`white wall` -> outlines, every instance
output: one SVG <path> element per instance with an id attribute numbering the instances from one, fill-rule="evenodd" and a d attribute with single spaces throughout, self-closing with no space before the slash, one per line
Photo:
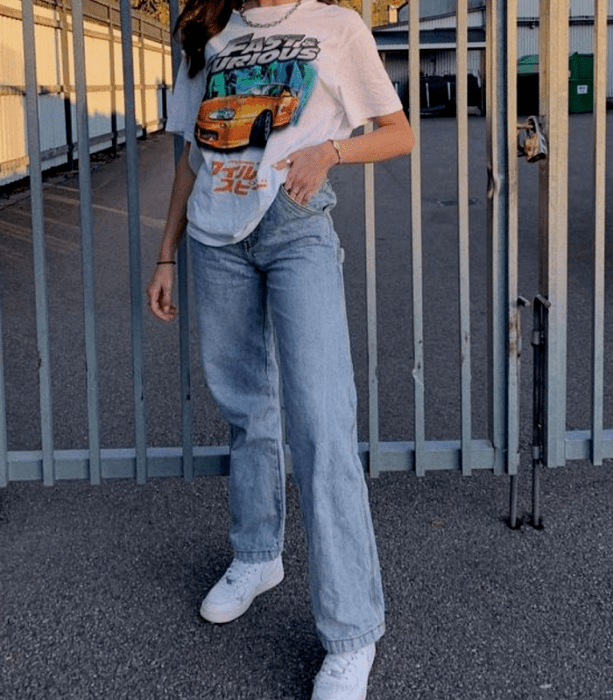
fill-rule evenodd
<path id="1" fill-rule="evenodd" d="M 1 0 L 0 9 L 0 186 L 27 176 L 28 172 L 25 95 L 24 52 L 20 0 Z M 65 70 L 62 61 L 63 36 L 58 9 L 36 5 L 34 11 L 41 150 L 44 158 L 43 167 L 47 169 L 67 162 L 66 146 L 66 131 L 63 87 Z M 85 20 L 85 56 L 90 139 L 97 139 L 90 147 L 91 153 L 112 146 L 112 93 L 116 95 L 115 111 L 118 131 L 124 129 L 123 108 L 123 80 L 120 30 L 114 26 L 112 33 L 112 44 L 108 24 Z M 154 131 L 162 127 L 162 101 L 159 85 L 173 83 L 167 30 L 164 41 L 133 35 L 135 85 L 145 84 L 145 116 L 142 109 L 141 92 L 137 86 L 136 103 L 136 121 L 141 127 L 145 121 L 147 130 Z M 68 17 L 69 28 L 67 33 L 69 84 L 75 85 L 71 22 Z M 70 96 L 73 142 L 76 143 L 76 95 L 71 91 Z M 140 76 L 141 54 L 143 58 L 144 74 Z M 111 50 L 114 61 L 114 70 L 111 76 Z M 123 142 L 123 134 L 118 134 L 118 141 Z M 99 5 L 104 13 L 107 6 Z"/>

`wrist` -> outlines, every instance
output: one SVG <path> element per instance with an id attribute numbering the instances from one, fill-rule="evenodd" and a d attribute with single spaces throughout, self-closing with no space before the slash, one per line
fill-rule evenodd
<path id="1" fill-rule="evenodd" d="M 333 150 L 334 159 L 334 164 L 338 165 L 343 162 L 343 158 L 341 148 L 341 144 L 338 140 L 334 139 L 330 139 L 328 142 L 331 146 Z"/>
<path id="2" fill-rule="evenodd" d="M 340 164 L 342 161 L 339 142 L 331 139 L 329 139 L 325 144 L 329 162 L 331 167 Z"/>

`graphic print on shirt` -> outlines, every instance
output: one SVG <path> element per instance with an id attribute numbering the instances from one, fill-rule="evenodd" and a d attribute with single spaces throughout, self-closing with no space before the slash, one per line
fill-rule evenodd
<path id="1" fill-rule="evenodd" d="M 320 52 L 318 39 L 302 35 L 277 35 L 257 38 L 251 33 L 230 41 L 225 48 L 211 59 L 205 96 L 199 110 L 195 130 L 195 139 L 199 146 L 227 152 L 248 147 L 264 148 L 273 130 L 297 123 L 314 87 L 317 73 L 311 63 Z"/>

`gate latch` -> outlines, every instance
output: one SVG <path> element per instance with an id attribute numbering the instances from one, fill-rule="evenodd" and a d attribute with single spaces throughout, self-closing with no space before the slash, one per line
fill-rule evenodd
<path id="1" fill-rule="evenodd" d="M 518 134 L 518 156 L 525 156 L 528 162 L 536 162 L 547 157 L 548 149 L 547 141 L 541 130 L 537 116 L 529 116 L 526 122 L 517 124 Z"/>

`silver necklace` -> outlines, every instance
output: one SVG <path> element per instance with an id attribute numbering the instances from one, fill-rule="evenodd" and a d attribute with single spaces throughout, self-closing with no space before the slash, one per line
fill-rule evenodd
<path id="1" fill-rule="evenodd" d="M 295 0 L 294 4 L 290 8 L 282 17 L 274 21 L 266 23 L 259 23 L 253 22 L 246 17 L 246 16 L 243 4 L 238 10 L 241 17 L 247 25 L 253 28 L 268 28 L 276 26 L 280 24 L 284 21 L 297 9 L 301 2 L 301 0 Z"/>

